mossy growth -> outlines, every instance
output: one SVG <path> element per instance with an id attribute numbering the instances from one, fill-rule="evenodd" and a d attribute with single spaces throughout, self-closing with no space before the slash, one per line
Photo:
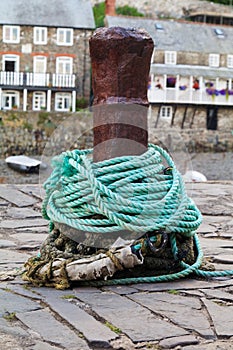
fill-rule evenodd
<path id="1" fill-rule="evenodd" d="M 111 322 L 106 321 L 105 324 L 108 328 L 117 334 L 118 334 L 122 333 L 121 329 L 118 328 L 110 323 Z"/>
<path id="2" fill-rule="evenodd" d="M 170 294 L 174 294 L 175 295 L 179 294 L 179 291 L 178 291 L 174 289 L 172 289 L 168 290 L 169 295 Z"/>
<path id="3" fill-rule="evenodd" d="M 38 120 L 37 124 L 38 126 L 42 125 L 46 122 L 47 122 L 49 118 L 49 113 L 47 112 L 42 111 L 44 112 L 40 112 L 38 116 Z"/>
<path id="4" fill-rule="evenodd" d="M 75 295 L 71 294 L 67 294 L 62 296 L 61 295 L 61 299 L 74 299 L 77 297 Z"/>
<path id="5" fill-rule="evenodd" d="M 26 121 L 24 121 L 22 125 L 23 128 L 29 130 L 27 131 L 32 131 L 33 129 L 33 125 L 30 123 Z"/>
<path id="6" fill-rule="evenodd" d="M 11 121 L 16 122 L 14 121 L 19 121 L 19 118 L 17 114 L 15 113 L 9 113 L 7 117 L 7 121 Z"/>
<path id="7" fill-rule="evenodd" d="M 10 312 L 6 312 L 3 316 L 4 319 L 10 322 L 16 321 L 17 320 L 16 315 L 16 313 L 14 312 L 8 313 Z"/>

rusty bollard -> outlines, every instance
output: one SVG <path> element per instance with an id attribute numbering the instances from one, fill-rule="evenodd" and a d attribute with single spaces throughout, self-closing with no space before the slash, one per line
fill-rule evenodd
<path id="1" fill-rule="evenodd" d="M 100 28 L 96 30 L 90 40 L 90 52 L 92 64 L 92 84 L 94 96 L 94 115 L 93 119 L 94 127 L 94 147 L 93 158 L 95 162 L 124 155 L 139 155 L 143 153 L 147 150 L 148 141 L 147 120 L 147 110 L 148 104 L 147 93 L 147 89 L 151 58 L 154 46 L 153 41 L 147 32 L 143 30 L 131 29 L 127 29 L 119 27 L 113 27 L 109 28 Z"/>

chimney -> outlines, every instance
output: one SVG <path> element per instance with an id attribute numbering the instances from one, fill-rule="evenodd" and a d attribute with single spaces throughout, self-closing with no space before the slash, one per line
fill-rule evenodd
<path id="1" fill-rule="evenodd" d="M 115 4 L 116 0 L 105 0 L 105 15 L 111 16 L 115 16 L 116 15 L 115 8 Z"/>

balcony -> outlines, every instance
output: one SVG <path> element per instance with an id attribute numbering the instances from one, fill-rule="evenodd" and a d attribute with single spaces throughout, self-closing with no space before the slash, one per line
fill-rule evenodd
<path id="1" fill-rule="evenodd" d="M 226 106 L 228 105 L 233 106 L 233 95 L 226 93 L 222 90 L 215 90 L 212 94 L 210 90 L 208 93 L 206 89 L 195 90 L 191 88 L 184 91 L 173 88 L 166 88 L 161 90 L 157 89 L 148 90 L 148 99 L 150 103 L 171 103 L 188 104 L 219 105 Z"/>
<path id="2" fill-rule="evenodd" d="M 19 87 L 43 87 L 66 88 L 75 88 L 76 75 L 72 74 L 61 74 L 39 73 L 10 72 L 6 72 L 0 71 L 0 86 Z"/>
<path id="3" fill-rule="evenodd" d="M 216 68 L 204 66 L 176 65 L 153 64 L 151 67 L 151 73 L 148 91 L 148 98 L 150 103 L 165 103 L 211 105 L 233 106 L 233 69 L 221 67 Z M 194 85 L 196 81 L 197 86 Z"/>

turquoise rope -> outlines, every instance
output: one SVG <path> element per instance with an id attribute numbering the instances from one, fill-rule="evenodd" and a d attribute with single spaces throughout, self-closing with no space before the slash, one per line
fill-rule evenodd
<path id="1" fill-rule="evenodd" d="M 43 217 L 49 220 L 51 229 L 53 228 L 53 222 L 63 223 L 78 230 L 103 234 L 110 231 L 119 231 L 123 229 L 138 233 L 138 237 L 147 232 L 163 230 L 170 234 L 170 241 L 174 258 L 177 258 L 176 234 L 178 233 L 187 237 L 193 237 L 197 252 L 197 260 L 192 266 L 181 261 L 180 265 L 183 270 L 173 274 L 151 277 L 126 278 L 114 280 L 88 282 L 88 284 L 100 285 L 113 284 L 122 284 L 169 281 L 185 277 L 193 273 L 203 277 L 224 276 L 233 275 L 233 271 L 223 271 L 215 272 L 203 271 L 199 269 L 202 263 L 203 255 L 196 231 L 202 220 L 200 212 L 191 199 L 187 196 L 183 180 L 172 159 L 166 151 L 155 145 L 150 144 L 147 152 L 139 156 L 124 156 L 96 163 L 92 163 L 92 150 L 77 150 L 65 152 L 52 160 L 53 172 L 44 185 L 46 195 L 42 207 Z M 168 166 L 170 171 L 165 171 Z"/>

